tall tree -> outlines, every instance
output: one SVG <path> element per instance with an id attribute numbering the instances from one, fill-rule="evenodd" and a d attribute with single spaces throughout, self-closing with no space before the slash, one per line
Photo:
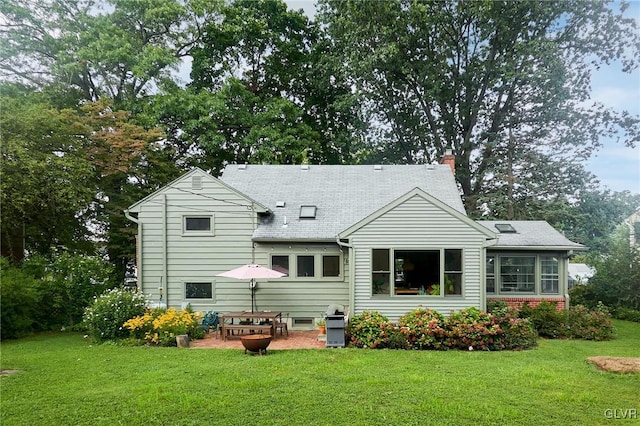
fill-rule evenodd
<path id="1" fill-rule="evenodd" d="M 230 3 L 223 9 L 221 21 L 210 21 L 203 28 L 202 46 L 192 49 L 193 61 L 190 90 L 182 94 L 196 104 L 198 110 L 183 111 L 182 115 L 172 115 L 180 109 L 165 107 L 164 121 L 168 123 L 187 122 L 188 134 L 173 130 L 182 139 L 198 140 L 197 146 L 216 162 L 215 169 L 227 162 L 243 162 L 247 161 L 285 163 L 306 161 L 317 162 L 338 162 L 351 161 L 353 146 L 357 146 L 357 104 L 352 101 L 350 90 L 338 72 L 333 72 L 332 62 L 325 61 L 322 54 L 327 47 L 318 30 L 302 13 L 289 10 L 282 0 L 267 0 L 251 1 L 241 0 Z"/>
<path id="2" fill-rule="evenodd" d="M 113 99 L 118 108 L 148 94 L 164 81 L 172 79 L 171 73 L 176 70 L 200 36 L 200 28 L 203 22 L 214 17 L 223 1 L 199 0 L 42 0 L 27 3 L 15 0 L 5 0 L 0 5 L 0 11 L 3 21 L 0 37 L 0 70 L 2 78 L 17 80 L 39 87 L 55 82 L 77 89 L 86 100 L 95 101 L 104 96 Z"/>
<path id="3" fill-rule="evenodd" d="M 525 198 L 544 200 L 552 194 L 573 194 L 580 185 L 571 175 L 581 171 L 580 162 L 600 146 L 600 137 L 618 135 L 627 146 L 636 146 L 640 136 L 640 120 L 624 111 L 613 111 L 589 100 L 590 67 L 618 59 L 627 71 L 634 69 L 640 56 L 640 38 L 635 21 L 623 17 L 604 2 L 575 0 L 542 2 L 536 1 L 426 1 L 405 0 L 376 2 L 356 0 L 320 0 L 320 15 L 335 43 L 333 52 L 342 60 L 369 113 L 373 146 L 370 153 L 381 161 L 411 163 L 436 161 L 449 147 L 457 157 L 456 177 L 462 188 L 467 209 L 471 213 L 486 207 L 486 198 L 511 197 L 508 203 L 496 216 L 518 218 L 528 207 L 516 197 L 524 189 L 533 193 Z"/>
<path id="4" fill-rule="evenodd" d="M 85 134 L 78 132 L 77 122 L 69 119 L 67 112 L 56 109 L 42 96 L 18 86 L 4 84 L 0 101 L 3 110 L 0 116 L 2 164 L 0 171 L 0 203 L 2 210 L 0 217 L 3 255 L 8 255 L 13 249 L 13 257 L 20 258 L 23 249 L 38 253 L 49 253 L 53 248 L 63 246 L 67 248 L 91 251 L 87 224 L 92 218 L 89 207 L 98 189 L 93 167 L 87 157 L 88 141 Z"/>

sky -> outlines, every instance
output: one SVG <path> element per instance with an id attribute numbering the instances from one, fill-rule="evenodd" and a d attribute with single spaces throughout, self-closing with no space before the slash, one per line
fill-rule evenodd
<path id="1" fill-rule="evenodd" d="M 626 147 L 622 142 L 617 142 L 612 139 L 602 139 L 602 149 L 594 156 L 585 163 L 585 167 L 597 177 L 603 189 L 609 189 L 615 191 L 622 191 L 627 190 L 633 193 L 640 193 L 640 145 L 633 148 Z M 630 74 L 623 73 L 619 64 L 614 63 L 599 70 L 594 70 L 592 76 L 592 99 L 602 102 L 606 106 L 613 107 L 617 110 L 625 110 L 637 117 L 640 113 L 640 70 L 636 69 Z M 315 0 L 285 0 L 290 9 L 298 10 L 302 8 L 309 17 L 315 16 Z M 631 0 L 625 16 L 635 19 L 640 27 L 640 0 Z"/>

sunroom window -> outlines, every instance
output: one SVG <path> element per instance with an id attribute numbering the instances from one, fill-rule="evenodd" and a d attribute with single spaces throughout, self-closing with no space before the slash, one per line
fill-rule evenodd
<path id="1" fill-rule="evenodd" d="M 559 293 L 559 279 L 558 258 L 554 256 L 542 256 L 541 259 L 541 293 Z"/>
<path id="2" fill-rule="evenodd" d="M 502 256 L 500 268 L 500 292 L 535 293 L 535 256 Z"/>

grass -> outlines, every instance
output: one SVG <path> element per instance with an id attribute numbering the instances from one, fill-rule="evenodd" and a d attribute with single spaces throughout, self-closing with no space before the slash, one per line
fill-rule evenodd
<path id="1" fill-rule="evenodd" d="M 404 425 L 577 424 L 610 424 L 605 415 L 607 409 L 634 409 L 640 412 L 640 374 L 621 375 L 599 371 L 585 360 L 589 355 L 639 356 L 640 324 L 615 320 L 618 337 L 608 342 L 541 340 L 538 349 L 520 352 L 404 351 L 351 349 L 271 351 L 268 356 L 244 356 L 241 350 L 126 347 L 110 344 L 96 345 L 77 334 L 52 334 L 5 342 L 1 346 L 1 368 L 23 370 L 0 379 L 0 421 L 1 425 L 137 425 L 187 425 L 210 424 L 233 425 L 256 423 L 273 425 L 400 424 Z"/>

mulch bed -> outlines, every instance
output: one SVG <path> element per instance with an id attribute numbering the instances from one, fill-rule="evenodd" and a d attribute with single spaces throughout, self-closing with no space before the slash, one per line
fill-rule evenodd
<path id="1" fill-rule="evenodd" d="M 606 371 L 620 373 L 636 373 L 640 372 L 640 358 L 636 357 L 621 357 L 599 356 L 589 357 L 588 356 L 587 361 L 594 364 L 598 369 Z"/>

